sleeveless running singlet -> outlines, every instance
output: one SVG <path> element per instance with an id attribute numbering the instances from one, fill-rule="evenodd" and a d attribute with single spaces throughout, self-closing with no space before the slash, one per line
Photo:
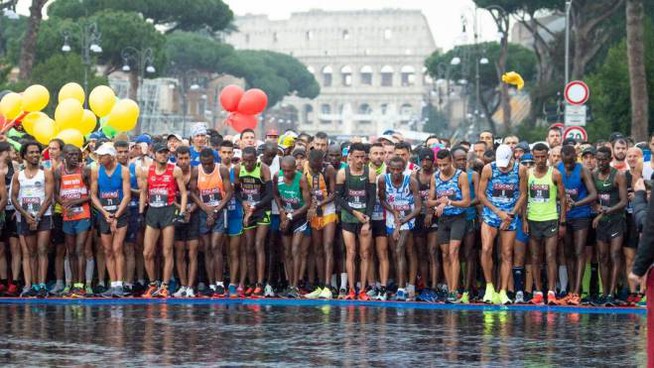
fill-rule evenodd
<path id="1" fill-rule="evenodd" d="M 224 195 L 224 187 L 222 178 L 220 172 L 220 166 L 216 164 L 212 173 L 205 173 L 202 165 L 198 165 L 198 181 L 197 185 L 201 201 L 208 206 L 215 207 L 220 204 Z"/>
<path id="2" fill-rule="evenodd" d="M 403 174 L 402 184 L 398 187 L 395 187 L 392 182 L 392 174 L 388 173 L 385 176 L 385 191 L 387 203 L 395 210 L 399 212 L 400 216 L 405 217 L 409 215 L 414 210 L 415 204 L 415 199 L 410 188 L 410 182 L 411 176 L 408 174 Z M 387 228 L 395 229 L 395 219 L 393 213 L 388 212 L 386 218 L 386 224 Z M 400 230 L 412 230 L 415 225 L 415 218 L 401 225 Z"/>
<path id="3" fill-rule="evenodd" d="M 436 197 L 439 198 L 445 196 L 451 200 L 458 201 L 462 199 L 462 192 L 458 184 L 458 181 L 462 171 L 457 168 L 452 177 L 447 180 L 442 180 L 440 170 L 435 173 L 435 185 Z M 465 212 L 466 208 L 447 205 L 443 211 L 443 216 L 454 216 L 459 215 Z"/>
<path id="4" fill-rule="evenodd" d="M 579 202 L 588 196 L 588 191 L 583 181 L 582 175 L 583 165 L 577 162 L 572 172 L 568 174 L 563 163 L 559 163 L 556 168 L 561 172 L 563 184 L 565 188 L 566 193 L 572 201 Z M 591 209 L 590 205 L 587 205 L 579 207 L 576 206 L 566 212 L 566 219 L 591 218 Z"/>
<path id="5" fill-rule="evenodd" d="M 160 208 L 173 205 L 178 191 L 177 183 L 174 177 L 174 170 L 176 166 L 174 164 L 168 163 L 166 166 L 166 170 L 160 175 L 156 173 L 156 164 L 152 164 L 149 169 L 148 180 L 148 190 L 149 206 L 155 208 Z"/>
<path id="6" fill-rule="evenodd" d="M 20 184 L 20 188 L 18 196 L 18 199 L 23 209 L 27 212 L 34 215 L 39 212 L 45 199 L 45 175 L 44 170 L 39 169 L 35 176 L 29 180 L 27 177 L 24 170 L 19 172 L 18 180 Z M 48 216 L 52 214 L 50 206 L 43 215 Z"/>
<path id="7" fill-rule="evenodd" d="M 124 196 L 122 182 L 122 164 L 117 164 L 111 176 L 109 177 L 104 166 L 100 164 L 98 171 L 98 189 L 99 199 L 105 211 L 112 213 L 116 212 Z"/>
<path id="8" fill-rule="evenodd" d="M 531 221 L 539 221 L 537 222 L 558 220 L 557 200 L 557 188 L 552 179 L 553 168 L 549 167 L 544 175 L 540 179 L 534 175 L 535 169 L 531 168 L 528 173 L 528 194 L 527 219 Z"/>
<path id="9" fill-rule="evenodd" d="M 72 173 L 68 173 L 64 165 L 59 167 L 60 185 L 60 195 L 63 199 L 68 200 L 88 199 L 88 189 L 83 180 L 83 175 L 82 168 L 75 169 Z M 89 203 L 86 202 L 81 205 L 66 209 L 64 206 L 62 214 L 65 221 L 72 221 L 90 218 L 90 210 Z"/>
<path id="10" fill-rule="evenodd" d="M 367 193 L 366 189 L 369 179 L 369 171 L 368 166 L 364 166 L 363 173 L 364 174 L 356 176 L 352 175 L 349 167 L 344 168 L 346 177 L 345 183 L 346 197 L 345 199 L 351 208 L 360 212 L 365 213 L 367 208 Z M 345 210 L 341 210 L 341 221 L 348 223 L 359 223 L 359 221 L 356 217 Z"/>

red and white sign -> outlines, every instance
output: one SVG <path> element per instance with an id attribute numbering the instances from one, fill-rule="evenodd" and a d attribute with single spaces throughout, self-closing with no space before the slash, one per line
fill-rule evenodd
<path id="1" fill-rule="evenodd" d="M 568 104 L 575 105 L 581 105 L 585 103 L 589 99 L 590 93 L 589 87 L 582 81 L 576 80 L 568 83 L 565 88 L 564 93 L 564 97 Z"/>
<path id="2" fill-rule="evenodd" d="M 586 141 L 588 140 L 588 136 L 587 133 L 583 127 L 575 126 L 569 126 L 565 131 L 563 136 L 565 140 L 567 138 L 572 138 L 576 140 L 577 142 Z"/>

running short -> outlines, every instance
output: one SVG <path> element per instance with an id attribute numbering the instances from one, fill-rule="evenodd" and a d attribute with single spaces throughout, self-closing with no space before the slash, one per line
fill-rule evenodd
<path id="1" fill-rule="evenodd" d="M 414 232 L 414 235 L 419 236 L 423 236 L 429 233 L 434 232 L 438 230 L 438 219 L 433 215 L 431 224 L 428 228 L 425 223 L 425 219 L 426 215 L 421 214 L 416 217 Z"/>
<path id="2" fill-rule="evenodd" d="M 111 234 L 111 227 L 107 222 L 103 215 L 99 214 L 97 218 L 97 230 L 99 234 Z M 117 228 L 122 228 L 128 226 L 129 218 L 129 214 L 126 212 L 117 219 Z"/>
<path id="3" fill-rule="evenodd" d="M 438 229 L 437 234 L 438 240 L 438 244 L 445 244 L 450 242 L 451 240 L 460 241 L 462 240 L 465 234 L 466 226 L 466 216 L 464 212 L 463 214 L 452 216 L 442 216 L 438 218 Z"/>
<path id="4" fill-rule="evenodd" d="M 638 248 L 638 244 L 640 239 L 640 235 L 638 231 L 637 227 L 632 214 L 627 214 L 626 219 L 626 231 L 625 235 L 624 246 L 629 248 L 636 249 Z"/>
<path id="5" fill-rule="evenodd" d="M 487 225 L 495 228 L 498 229 L 500 228 L 501 222 L 500 218 L 493 214 L 493 215 L 483 217 L 483 222 L 487 224 Z M 504 230 L 508 231 L 516 231 L 517 227 L 517 221 L 515 217 L 510 223 L 507 229 Z"/>
<path id="6" fill-rule="evenodd" d="M 18 223 L 17 227 L 19 235 L 26 236 L 36 235 L 37 232 L 48 231 L 52 230 L 53 223 L 52 220 L 52 216 L 44 216 L 38 224 L 36 230 L 29 230 L 29 226 L 25 220 L 21 219 Z"/>
<path id="7" fill-rule="evenodd" d="M 53 213 L 52 218 L 51 245 L 58 245 L 65 244 L 65 235 L 63 231 L 63 218 L 61 213 Z"/>
<path id="8" fill-rule="evenodd" d="M 254 228 L 258 226 L 269 226 L 271 223 L 271 211 L 264 211 L 258 212 L 253 214 L 250 218 L 248 224 L 244 224 L 244 229 L 247 230 Z"/>
<path id="9" fill-rule="evenodd" d="M 569 217 L 566 221 L 567 228 L 565 229 L 568 231 L 574 232 L 590 228 L 592 224 L 592 220 L 589 218 L 576 218 L 570 219 Z"/>
<path id="10" fill-rule="evenodd" d="M 200 214 L 196 211 L 191 214 L 190 218 L 188 223 L 180 222 L 175 222 L 175 241 L 182 242 L 197 240 L 199 239 L 200 221 Z M 206 220 L 206 214 L 205 217 Z"/>
<path id="11" fill-rule="evenodd" d="M 306 231 L 309 226 L 305 215 L 299 218 L 289 222 L 288 226 L 287 226 L 286 230 L 282 231 L 282 235 L 286 236 L 290 236 L 297 233 L 301 233 L 306 234 Z"/>
<path id="12" fill-rule="evenodd" d="M 529 237 L 535 240 L 540 240 L 552 237 L 558 235 L 558 220 L 542 221 L 534 221 L 528 220 L 529 228 Z"/>
<path id="13" fill-rule="evenodd" d="M 280 230 L 281 223 L 279 214 L 272 214 L 271 216 L 270 231 L 274 233 L 278 233 Z"/>
<path id="14" fill-rule="evenodd" d="M 139 215 L 139 211 L 138 207 L 130 207 L 129 210 L 128 228 L 125 240 L 126 243 L 136 243 L 137 238 L 139 230 L 140 230 L 138 221 Z"/>
<path id="15" fill-rule="evenodd" d="M 385 237 L 387 236 L 386 229 L 385 220 L 372 220 L 371 223 L 371 228 L 373 237 Z"/>
<path id="16" fill-rule="evenodd" d="M 336 223 L 338 218 L 338 217 L 335 212 L 331 214 L 329 214 L 321 216 L 314 216 L 311 221 L 311 228 L 316 230 L 319 231 L 323 229 L 328 225 L 332 223 Z"/>
<path id="17" fill-rule="evenodd" d="M 523 221 L 521 217 L 517 217 L 516 236 L 516 237 L 515 241 L 521 243 L 528 244 L 529 240 L 529 235 L 524 232 L 523 227 Z"/>
<path id="18" fill-rule="evenodd" d="M 0 237 L 1 240 L 6 243 L 8 242 L 9 238 L 18 238 L 17 226 L 17 222 L 15 214 L 15 211 L 11 210 L 7 210 L 9 211 L 5 211 L 5 220 Z"/>
<path id="19" fill-rule="evenodd" d="M 200 226 L 199 230 L 201 235 L 205 235 L 209 233 L 222 233 L 222 234 L 226 233 L 227 228 L 226 219 L 226 212 L 222 211 L 217 214 L 213 225 L 210 228 L 207 224 L 208 215 L 203 211 L 198 214 Z"/>
<path id="20" fill-rule="evenodd" d="M 63 221 L 63 226 L 62 230 L 65 235 L 70 235 L 74 236 L 87 231 L 91 228 L 91 220 L 90 218 L 84 219 L 68 221 Z"/>
<path id="21" fill-rule="evenodd" d="M 466 218 L 466 228 L 465 233 L 467 234 L 473 232 L 479 231 L 480 229 L 480 224 L 478 220 L 476 219 L 470 219 Z"/>
<path id="22" fill-rule="evenodd" d="M 586 246 L 591 246 L 591 247 L 596 245 L 596 229 L 593 228 L 592 225 L 593 218 L 591 218 L 591 225 L 589 228 L 588 234 L 586 242 Z"/>
<path id="23" fill-rule="evenodd" d="M 152 228 L 157 229 L 163 229 L 174 225 L 174 221 L 177 213 L 177 207 L 173 205 L 162 207 L 152 207 L 148 208 L 146 215 L 146 225 Z"/>
<path id="24" fill-rule="evenodd" d="M 227 232 L 228 236 L 238 236 L 242 234 L 243 232 L 243 225 L 242 216 L 240 217 L 232 217 L 228 216 Z"/>
<path id="25" fill-rule="evenodd" d="M 596 229 L 596 240 L 606 243 L 610 242 L 613 239 L 624 235 L 625 227 L 625 219 L 622 217 L 616 217 L 608 220 L 600 221 Z"/>
<path id="26" fill-rule="evenodd" d="M 341 222 L 342 231 L 353 233 L 356 235 L 360 235 L 363 224 L 358 222 L 354 223 L 345 222 Z"/>

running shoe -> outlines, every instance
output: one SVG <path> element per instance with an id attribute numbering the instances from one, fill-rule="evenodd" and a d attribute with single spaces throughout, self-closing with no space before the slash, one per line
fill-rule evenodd
<path id="1" fill-rule="evenodd" d="M 418 296 L 416 298 L 417 301 L 421 301 L 430 303 L 434 302 L 434 299 L 436 295 L 433 291 L 427 288 L 423 288 L 425 289 L 422 289 Z"/>
<path id="2" fill-rule="evenodd" d="M 642 300 L 643 296 L 642 294 L 638 293 L 634 293 L 632 299 L 631 298 L 631 303 L 630 305 L 634 306 L 636 305 Z"/>
<path id="3" fill-rule="evenodd" d="M 95 296 L 95 293 L 91 285 L 90 284 L 85 287 L 85 294 L 87 297 L 91 297 Z"/>
<path id="4" fill-rule="evenodd" d="M 46 286 L 44 283 L 40 283 L 38 287 L 37 297 L 40 298 L 47 298 L 49 294 Z"/>
<path id="5" fill-rule="evenodd" d="M 345 295 L 345 300 L 355 300 L 356 298 L 356 294 L 354 289 L 352 288 L 350 288 L 346 296 Z"/>
<path id="6" fill-rule="evenodd" d="M 314 291 L 311 292 L 304 295 L 303 297 L 306 299 L 318 299 L 322 293 L 323 289 L 319 288 L 321 287 L 316 287 Z M 327 288 L 326 288 L 324 289 L 329 289 Z"/>
<path id="7" fill-rule="evenodd" d="M 108 288 L 105 285 L 99 284 L 95 287 L 94 292 L 94 294 L 96 294 L 100 295 L 107 291 Z"/>
<path id="8" fill-rule="evenodd" d="M 263 298 L 265 293 L 264 292 L 264 288 L 262 284 L 257 283 L 251 295 L 254 298 Z"/>
<path id="9" fill-rule="evenodd" d="M 63 294 L 65 287 L 63 284 L 55 284 L 55 286 L 50 290 L 50 294 L 59 296 L 57 295 Z M 4 286 L 3 284 L 0 284 L 0 294 L 4 293 L 5 290 L 3 290 Z"/>
<path id="10" fill-rule="evenodd" d="M 245 291 L 244 293 L 246 297 L 250 297 L 254 291 L 254 287 L 250 286 L 248 286 Z"/>
<path id="11" fill-rule="evenodd" d="M 453 304 L 457 302 L 458 298 L 457 297 L 457 293 L 455 292 L 450 292 L 447 297 L 446 302 L 447 303 Z"/>
<path id="12" fill-rule="evenodd" d="M 106 298 L 112 298 L 114 293 L 114 287 L 111 287 L 109 288 L 100 294 L 101 297 Z"/>
<path id="13" fill-rule="evenodd" d="M 156 282 L 149 284 L 147 290 L 142 294 L 142 298 L 152 298 L 154 297 L 154 293 L 158 290 L 158 286 Z"/>
<path id="14" fill-rule="evenodd" d="M 63 297 L 67 297 L 69 296 L 71 291 L 71 287 L 67 285 L 66 285 L 63 290 L 62 290 L 60 295 Z"/>
<path id="15" fill-rule="evenodd" d="M 519 291 L 517 292 L 516 293 L 514 303 L 517 304 L 525 304 L 524 294 L 523 291 Z"/>
<path id="16" fill-rule="evenodd" d="M 464 291 L 461 297 L 458 301 L 458 303 L 463 304 L 469 304 L 470 302 L 469 292 L 468 291 Z"/>
<path id="17" fill-rule="evenodd" d="M 287 297 L 295 299 L 300 297 L 299 291 L 298 287 L 289 287 L 289 289 L 287 293 Z"/>
<path id="18" fill-rule="evenodd" d="M 186 293 L 186 297 L 189 298 L 195 298 L 196 296 L 195 292 L 194 291 L 193 287 L 187 287 Z"/>
<path id="19" fill-rule="evenodd" d="M 9 285 L 5 294 L 6 296 L 10 296 L 13 297 L 18 296 L 19 293 L 18 286 L 14 283 L 9 284 Z"/>
<path id="20" fill-rule="evenodd" d="M 386 289 L 387 288 L 382 287 L 377 294 L 375 299 L 379 301 L 386 301 L 388 298 L 388 293 Z"/>
<path id="21" fill-rule="evenodd" d="M 268 283 L 267 283 L 264 289 L 264 297 L 275 297 L 275 294 L 272 286 Z"/>
<path id="22" fill-rule="evenodd" d="M 574 293 L 570 293 L 568 298 L 566 302 L 568 303 L 566 304 L 577 306 L 581 304 L 581 299 L 578 294 Z"/>
<path id="23" fill-rule="evenodd" d="M 550 305 L 566 305 L 564 300 L 563 299 L 559 299 L 556 297 L 556 293 L 553 291 L 549 291 L 547 295 L 547 304 Z"/>
<path id="24" fill-rule="evenodd" d="M 113 292 L 112 296 L 115 298 L 123 298 L 124 296 L 124 290 L 122 284 L 121 286 L 117 286 L 113 288 Z"/>
<path id="25" fill-rule="evenodd" d="M 410 284 L 406 286 L 407 300 L 413 301 L 414 299 L 415 301 L 416 293 L 415 285 Z"/>
<path id="26" fill-rule="evenodd" d="M 367 294 L 370 298 L 375 299 L 379 291 L 376 287 L 369 287 L 367 291 Z"/>
<path id="27" fill-rule="evenodd" d="M 495 291 L 492 285 L 493 284 L 487 284 L 483 299 L 482 298 L 483 303 L 491 304 L 495 298 Z"/>
<path id="28" fill-rule="evenodd" d="M 36 298 L 38 295 L 38 290 L 36 285 L 35 285 L 31 287 L 26 286 L 23 290 L 20 295 L 21 298 Z"/>
<path id="29" fill-rule="evenodd" d="M 216 285 L 214 294 L 213 295 L 214 297 L 223 298 L 225 297 L 225 289 L 224 285 L 220 284 Z"/>
<path id="30" fill-rule="evenodd" d="M 646 295 L 642 294 L 641 294 L 642 296 L 640 300 L 636 305 L 639 307 L 646 307 L 647 305 L 647 299 Z"/>
<path id="31" fill-rule="evenodd" d="M 395 296 L 395 300 L 398 301 L 406 301 L 407 299 L 406 292 L 403 288 L 399 288 Z"/>
<path id="32" fill-rule="evenodd" d="M 153 297 L 162 298 L 168 298 L 171 296 L 170 295 L 167 284 L 162 283 L 160 287 L 152 294 Z"/>
<path id="33" fill-rule="evenodd" d="M 601 306 L 605 306 L 606 301 L 607 297 L 603 295 L 601 295 L 593 299 L 591 299 L 591 305 L 599 307 Z"/>
<path id="34" fill-rule="evenodd" d="M 512 302 L 510 298 L 508 296 L 506 290 L 501 290 L 499 294 L 498 293 L 499 304 L 504 305 L 511 304 Z"/>
<path id="35" fill-rule="evenodd" d="M 320 299 L 328 299 L 328 300 L 333 298 L 333 296 L 332 292 L 329 287 L 324 287 L 321 291 L 320 295 L 317 297 Z"/>
<path id="36" fill-rule="evenodd" d="M 347 293 L 346 289 L 342 288 L 339 291 L 338 295 L 338 299 L 345 299 L 347 295 Z"/>
<path id="37" fill-rule="evenodd" d="M 245 294 L 243 286 L 241 286 L 239 285 L 237 289 L 237 296 L 240 298 L 245 298 L 246 295 Z"/>
<path id="38" fill-rule="evenodd" d="M 358 296 L 358 300 L 365 301 L 370 301 L 371 299 L 369 295 L 368 295 L 366 291 L 361 291 Z"/>
<path id="39" fill-rule="evenodd" d="M 185 286 L 181 286 L 173 295 L 174 298 L 182 298 L 186 297 L 186 293 L 187 287 Z"/>
<path id="40" fill-rule="evenodd" d="M 539 291 L 533 293 L 533 297 L 531 299 L 529 303 L 537 305 L 544 305 L 544 300 L 543 293 Z"/>
<path id="41" fill-rule="evenodd" d="M 607 295 L 603 304 L 603 306 L 609 307 L 613 307 L 618 306 L 618 303 L 616 301 L 615 297 L 611 294 L 610 294 L 608 295 Z"/>

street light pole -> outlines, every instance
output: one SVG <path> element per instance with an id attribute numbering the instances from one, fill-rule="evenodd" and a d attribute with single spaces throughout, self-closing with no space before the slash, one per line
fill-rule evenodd
<path id="1" fill-rule="evenodd" d="M 565 85 L 569 84 L 569 48 L 570 26 L 570 15 L 572 4 L 572 0 L 567 0 L 565 4 L 565 73 L 564 71 L 565 77 Z"/>
<path id="2" fill-rule="evenodd" d="M 84 67 L 83 89 L 86 97 L 88 91 L 88 70 L 91 65 L 91 52 L 99 54 L 103 51 L 99 44 L 101 36 L 96 23 L 91 23 L 81 25 L 73 24 L 72 29 L 76 32 L 80 39 L 82 60 Z M 69 44 L 69 40 L 73 35 L 70 29 L 64 29 L 61 33 L 64 38 L 64 43 L 60 50 L 63 52 L 70 52 L 72 49 Z M 88 99 L 85 99 L 85 107 L 88 107 Z"/>
<path id="3" fill-rule="evenodd" d="M 122 71 L 128 73 L 132 70 L 130 64 L 135 63 L 137 75 L 137 82 L 136 91 L 133 92 L 137 102 L 146 116 L 148 113 L 145 104 L 142 105 L 142 88 L 139 88 L 143 82 L 146 73 L 155 73 L 157 69 L 153 66 L 154 60 L 154 52 L 152 48 L 139 49 L 132 46 L 127 46 L 120 52 L 123 59 L 123 64 Z M 139 134 L 141 130 L 141 124 L 138 124 Z M 130 82 L 130 88 L 131 86 L 131 80 Z"/>

